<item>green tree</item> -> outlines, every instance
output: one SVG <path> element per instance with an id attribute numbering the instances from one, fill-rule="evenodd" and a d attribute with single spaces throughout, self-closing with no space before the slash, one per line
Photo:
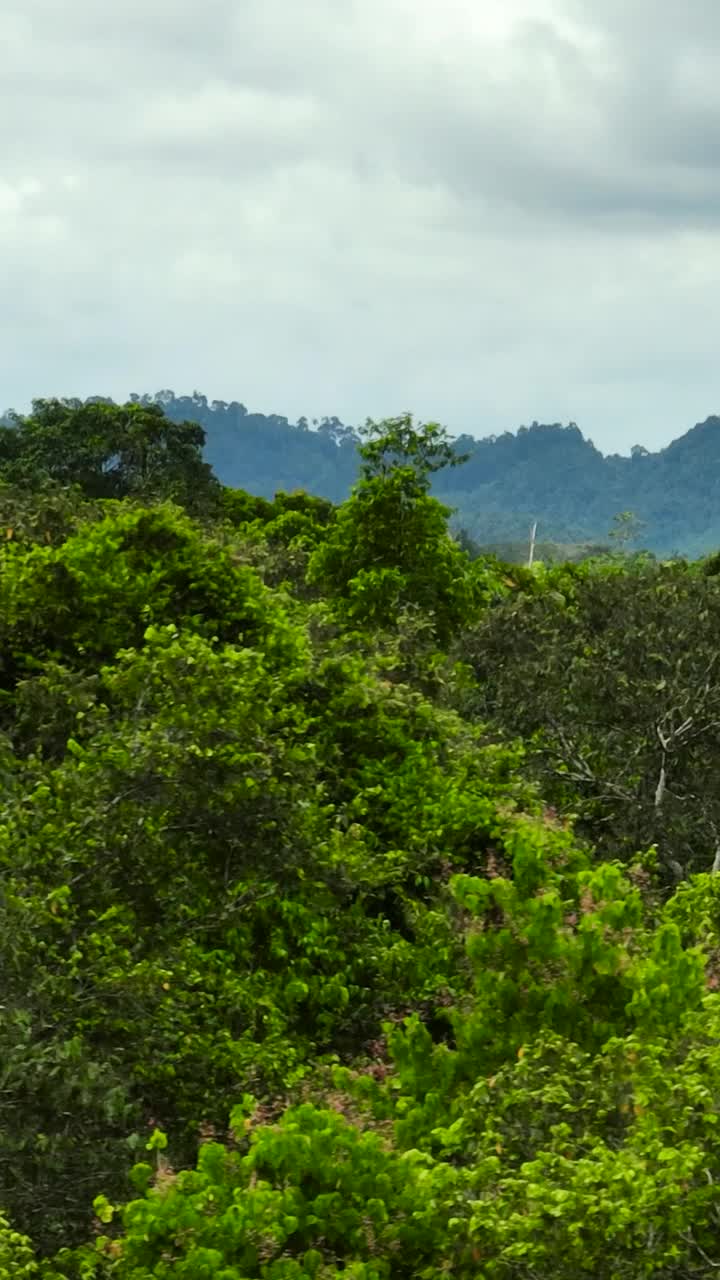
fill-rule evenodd
<path id="1" fill-rule="evenodd" d="M 220 488 L 202 454 L 206 434 L 198 424 L 188 421 L 177 423 L 166 417 L 160 405 L 127 404 L 120 407 L 108 402 L 52 399 L 34 401 L 30 416 L 13 415 L 12 425 L 0 429 L 0 479 L 28 489 L 48 480 L 62 486 L 76 486 L 88 498 L 170 498 L 200 512 L 218 501 Z"/>
<path id="2" fill-rule="evenodd" d="M 252 1087 L 266 1106 L 334 1053 L 350 1060 L 379 1034 L 381 1019 L 416 1006 L 440 1018 L 462 953 L 437 902 L 452 868 L 477 872 L 500 795 L 510 805 L 521 797 L 512 779 L 517 752 L 481 746 L 481 735 L 398 679 L 394 658 L 318 622 L 319 614 L 266 587 L 234 552 L 170 505 L 145 510 L 120 502 L 101 519 L 81 526 L 58 546 L 6 544 L 0 553 L 0 584 L 5 602 L 0 747 L 4 815 L 0 831 L 0 966 L 4 983 L 0 1012 L 0 1201 L 46 1250 L 88 1234 L 90 1187 L 124 1199 L 128 1158 L 152 1120 L 168 1129 L 170 1158 L 181 1167 L 193 1162 L 202 1125 L 221 1134 L 237 1091 Z"/>
<path id="3" fill-rule="evenodd" d="M 464 1280 L 704 1280 L 717 1271 L 720 1170 L 720 812 L 717 795 L 720 708 L 715 679 L 720 597 L 717 563 L 655 565 L 629 555 L 531 570 L 461 553 L 428 486 L 456 452 L 441 428 L 405 417 L 366 427 L 361 481 L 341 511 L 304 493 L 276 494 L 273 503 L 228 490 L 201 521 L 169 502 L 89 498 L 42 474 L 41 487 L 0 491 L 9 522 L 0 543 L 0 1207 L 0 1280 L 415 1280 L 450 1274 Z M 338 424 L 327 423 L 328 448 L 337 449 Z"/>
<path id="4" fill-rule="evenodd" d="M 94 1245 L 57 1258 L 61 1276 L 136 1280 L 176 1273 L 193 1279 L 352 1277 L 371 1280 L 452 1274 L 467 1280 L 533 1280 L 537 1276 L 675 1280 L 714 1273 L 720 1146 L 717 1133 L 719 996 L 708 993 L 703 963 L 717 942 L 717 896 L 699 885 L 692 901 L 668 906 L 653 933 L 636 889 L 615 866 L 591 870 L 566 831 L 550 821 L 498 815 L 493 875 L 460 878 L 451 885 L 473 978 L 472 987 L 451 1014 L 455 1043 L 442 1043 L 418 1015 L 388 1025 L 371 1062 L 334 1070 L 329 1107 L 320 1082 L 308 1081 L 305 1099 L 271 1121 L 249 1095 L 233 1111 L 231 1150 L 212 1142 L 202 1148 L 195 1169 L 176 1173 L 159 1158 L 138 1164 L 131 1175 L 138 1197 L 117 1209 L 103 1193 L 95 1199 L 98 1237 Z M 698 909 L 713 924 L 700 949 L 692 936 L 680 937 Z M 165 1139 L 159 1133 L 146 1145 L 159 1148 Z"/>
<path id="5" fill-rule="evenodd" d="M 620 553 L 624 553 L 632 547 L 637 542 L 644 527 L 644 522 L 640 520 L 634 512 L 627 510 L 615 515 L 612 528 L 608 535 L 610 541 L 613 547 L 618 549 Z"/>
<path id="6" fill-rule="evenodd" d="M 342 614 L 350 621 L 378 626 L 393 626 L 403 608 L 419 609 L 433 619 L 437 639 L 444 643 L 474 607 L 474 581 L 468 557 L 449 534 L 447 522 L 451 511 L 429 494 L 432 473 L 461 462 L 443 428 L 433 423 L 416 425 L 408 414 L 365 426 L 361 448 L 361 478 L 348 501 L 338 509 L 336 522 L 309 562 L 309 579 L 337 598 Z"/>
<path id="7" fill-rule="evenodd" d="M 599 856 L 633 858 L 638 850 L 656 845 L 661 870 L 670 883 L 687 873 L 709 869 L 720 844 L 720 806 L 719 773 L 720 695 L 716 679 L 720 592 L 717 578 L 684 565 L 613 561 L 550 571 L 485 614 L 458 645 L 458 654 L 473 667 L 476 685 L 464 703 L 466 712 L 512 736 L 519 735 L 527 742 L 527 760 L 548 802 L 577 818 L 577 829 L 593 844 Z"/>

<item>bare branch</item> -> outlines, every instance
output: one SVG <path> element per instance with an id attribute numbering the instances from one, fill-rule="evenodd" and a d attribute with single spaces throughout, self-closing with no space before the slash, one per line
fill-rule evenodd
<path id="1" fill-rule="evenodd" d="M 688 1231 L 682 1238 L 694 1248 L 708 1266 L 714 1269 L 720 1269 L 720 1262 L 713 1261 L 701 1247 L 695 1239 L 691 1231 Z"/>
<path id="2" fill-rule="evenodd" d="M 662 762 L 654 799 L 654 807 L 657 814 L 661 809 L 665 793 L 666 785 L 666 754 L 663 750 Z"/>

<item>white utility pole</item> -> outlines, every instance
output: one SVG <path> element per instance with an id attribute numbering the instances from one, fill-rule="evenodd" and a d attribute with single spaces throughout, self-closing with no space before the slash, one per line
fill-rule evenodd
<path id="1" fill-rule="evenodd" d="M 537 527 L 537 521 L 535 521 L 532 526 L 530 532 L 530 539 L 528 561 L 528 568 L 532 568 L 534 558 Z"/>

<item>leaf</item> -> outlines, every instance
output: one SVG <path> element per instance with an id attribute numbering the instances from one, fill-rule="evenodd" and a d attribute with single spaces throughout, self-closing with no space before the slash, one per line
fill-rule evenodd
<path id="1" fill-rule="evenodd" d="M 150 1138 L 146 1144 L 146 1150 L 150 1151 L 154 1150 L 158 1151 L 167 1148 L 168 1142 L 167 1135 L 159 1129 L 155 1128 Z"/>
<path id="2" fill-rule="evenodd" d="M 93 1208 L 97 1218 L 103 1225 L 107 1225 L 112 1221 L 115 1211 L 114 1207 L 104 1195 L 99 1195 L 93 1201 Z"/>

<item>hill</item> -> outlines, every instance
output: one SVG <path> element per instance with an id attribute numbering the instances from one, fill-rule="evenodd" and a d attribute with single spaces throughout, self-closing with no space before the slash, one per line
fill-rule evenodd
<path id="1" fill-rule="evenodd" d="M 720 545 L 720 418 L 713 415 L 655 454 L 636 445 L 629 456 L 603 455 L 575 424 L 534 424 L 481 440 L 465 434 L 456 440 L 457 449 L 470 455 L 466 465 L 445 473 L 433 491 L 456 510 L 455 522 L 482 545 L 526 540 L 530 522 L 539 521 L 539 537 L 564 544 L 594 542 L 606 538 L 617 512 L 631 509 L 643 524 L 641 543 L 658 554 L 700 555 Z M 345 499 L 357 473 L 357 433 L 336 418 L 324 419 L 313 427 L 304 418 L 293 424 L 281 416 L 249 413 L 244 405 L 162 392 L 155 396 L 171 418 L 196 420 L 207 433 L 206 456 L 223 482 L 270 498 L 277 489 L 302 488 L 336 502 Z"/>
<path id="2" fill-rule="evenodd" d="M 712 416 L 654 454 L 635 444 L 629 456 L 603 455 L 573 422 L 567 425 L 537 423 L 481 439 L 466 434 L 455 440 L 457 450 L 470 455 L 465 465 L 447 472 L 434 482 L 433 492 L 455 510 L 454 522 L 479 546 L 496 548 L 511 560 L 526 546 L 529 524 L 538 520 L 538 537 L 545 544 L 561 544 L 565 559 L 572 554 L 572 547 L 604 541 L 618 512 L 631 510 L 641 522 L 640 543 L 657 554 L 696 557 L 720 546 L 720 417 Z M 241 402 L 210 401 L 196 391 L 191 397 L 166 390 L 130 397 L 138 405 L 159 404 L 174 422 L 194 421 L 206 432 L 205 456 L 222 483 L 271 499 L 276 492 L 302 489 L 337 503 L 345 500 L 358 474 L 358 432 L 335 417 L 293 423 L 278 414 L 251 413 Z"/>

